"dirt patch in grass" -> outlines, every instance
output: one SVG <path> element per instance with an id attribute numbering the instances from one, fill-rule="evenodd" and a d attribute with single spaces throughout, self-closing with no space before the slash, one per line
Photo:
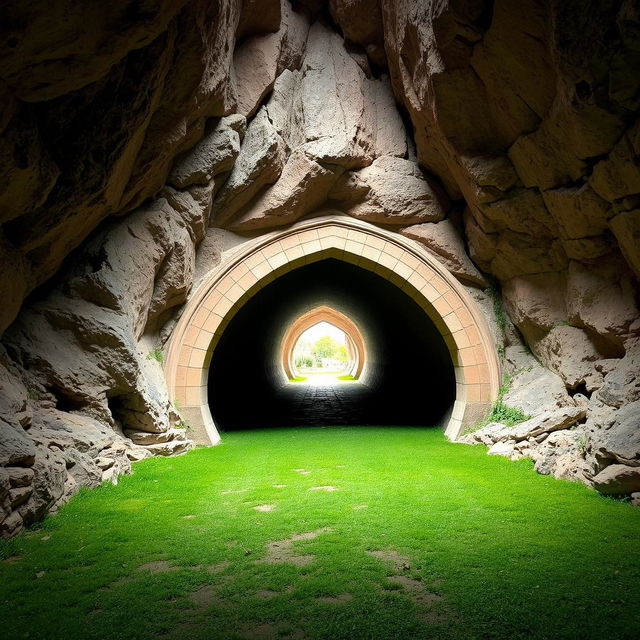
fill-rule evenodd
<path id="1" fill-rule="evenodd" d="M 310 491 L 326 491 L 331 492 L 336 491 L 339 489 L 337 487 L 329 485 L 324 485 L 326 486 L 318 486 L 309 488 Z"/>
<path id="2" fill-rule="evenodd" d="M 348 602 L 353 600 L 353 595 L 350 593 L 343 593 L 336 596 L 323 596 L 316 599 L 320 602 L 330 604 L 340 604 Z"/>
<path id="3" fill-rule="evenodd" d="M 407 571 L 411 569 L 410 560 L 408 556 L 401 554 L 394 550 L 368 550 L 367 553 L 372 556 L 392 566 L 396 571 Z"/>
<path id="4" fill-rule="evenodd" d="M 311 473 L 309 470 L 302 468 L 295 468 L 297 469 L 293 469 L 293 471 L 298 473 L 302 475 L 307 475 Z"/>
<path id="5" fill-rule="evenodd" d="M 279 592 L 277 591 L 266 589 L 261 589 L 256 592 L 256 596 L 261 599 L 270 599 L 279 595 Z"/>
<path id="6" fill-rule="evenodd" d="M 137 567 L 135 571 L 147 571 L 153 574 L 174 571 L 176 571 L 180 568 L 172 564 L 168 561 L 164 560 L 159 560 L 146 563 Z"/>
<path id="7" fill-rule="evenodd" d="M 197 607 L 204 609 L 209 607 L 214 604 L 219 604 L 222 602 L 217 593 L 217 585 L 205 585 L 194 591 L 189 594 L 189 598 Z"/>
<path id="8" fill-rule="evenodd" d="M 229 490 L 225 490 L 221 491 L 221 495 L 238 494 L 243 493 L 249 491 L 249 489 L 227 489 Z"/>
<path id="9" fill-rule="evenodd" d="M 267 553 L 260 561 L 271 564 L 288 563 L 298 566 L 306 566 L 312 563 L 315 558 L 315 554 L 296 554 L 293 549 L 293 544 L 298 541 L 315 539 L 321 534 L 331 530 L 328 528 L 324 528 L 314 531 L 295 534 L 284 540 L 272 541 L 267 544 Z"/>
<path id="10" fill-rule="evenodd" d="M 288 486 L 284 484 L 273 484 L 272 487 L 280 489 L 285 488 Z"/>
<path id="11" fill-rule="evenodd" d="M 304 640 L 306 637 L 305 633 L 299 628 L 294 628 L 282 623 L 278 624 L 266 623 L 257 623 L 254 625 L 246 625 L 242 628 L 241 637 L 247 640 L 273 640 L 285 638 L 288 640 Z"/>
<path id="12" fill-rule="evenodd" d="M 411 569 L 410 558 L 393 550 L 375 550 L 367 551 L 368 554 L 391 566 L 400 573 L 387 577 L 388 588 L 396 588 L 401 590 L 417 604 L 420 610 L 418 615 L 423 621 L 434 624 L 443 623 L 451 619 L 451 612 L 442 595 L 431 591 L 424 582 L 407 574 Z"/>
<path id="13" fill-rule="evenodd" d="M 221 562 L 214 564 L 208 566 L 207 569 L 208 573 L 215 574 L 220 573 L 225 570 L 230 566 L 230 561 L 221 561 Z"/>
<path id="14" fill-rule="evenodd" d="M 259 505 L 252 507 L 255 510 L 261 512 L 270 512 L 274 510 L 275 509 L 275 505 L 270 504 L 267 504 L 263 505 Z"/>

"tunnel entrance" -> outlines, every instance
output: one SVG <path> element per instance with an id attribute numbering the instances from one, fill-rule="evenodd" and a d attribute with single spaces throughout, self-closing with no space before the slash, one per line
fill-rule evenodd
<path id="1" fill-rule="evenodd" d="M 245 241 L 243 245 L 223 256 L 222 262 L 205 276 L 192 294 L 171 334 L 166 350 L 164 369 L 170 394 L 194 440 L 203 444 L 218 443 L 220 436 L 209 405 L 209 376 L 214 352 L 221 341 L 231 339 L 226 331 L 247 305 L 267 287 L 288 274 L 329 259 L 356 266 L 362 271 L 374 274 L 396 288 L 416 304 L 435 326 L 446 346 L 455 374 L 455 400 L 442 425 L 448 438 L 456 439 L 466 425 L 472 424 L 485 415 L 497 395 L 500 378 L 499 362 L 494 342 L 482 312 L 463 286 L 441 264 L 416 243 L 397 234 L 343 215 L 331 213 L 297 223 L 288 228 Z M 415 393 L 423 393 L 425 389 L 403 370 L 403 382 L 414 385 Z M 398 319 L 406 314 L 398 308 L 392 331 L 397 330 Z M 272 368 L 278 358 L 258 359 Z M 362 383 L 375 384 L 375 376 L 369 378 L 363 373 Z M 367 360 L 375 363 L 378 354 L 367 354 Z M 433 422 L 432 418 L 423 416 L 419 423 Z M 387 375 L 390 384 L 398 384 L 391 377 Z M 397 415 L 392 424 L 402 423 Z M 285 316 L 278 326 L 286 326 Z M 370 342 L 383 345 L 383 339 Z M 382 331 L 372 325 L 371 332 Z M 393 309 L 389 308 L 384 312 L 393 315 Z M 380 375 L 380 368 L 372 367 Z"/>
<path id="2" fill-rule="evenodd" d="M 374 273 L 337 259 L 327 259 L 296 269 L 271 282 L 249 300 L 229 323 L 213 352 L 209 374 L 209 403 L 215 423 L 221 430 L 287 426 L 318 426 L 330 424 L 401 425 L 433 426 L 441 424 L 455 400 L 455 379 L 454 368 L 444 339 L 432 321 L 414 301 L 395 285 Z M 331 306 L 360 326 L 367 348 L 367 368 L 359 383 L 346 385 L 338 383 L 322 389 L 312 384 L 289 385 L 281 369 L 280 350 L 283 336 L 293 320 L 309 307 L 316 308 L 323 305 Z"/>

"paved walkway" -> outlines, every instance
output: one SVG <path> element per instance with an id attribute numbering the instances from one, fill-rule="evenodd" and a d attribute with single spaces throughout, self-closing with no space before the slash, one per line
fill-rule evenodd
<path id="1" fill-rule="evenodd" d="M 366 385 L 356 382 L 342 383 L 338 381 L 330 384 L 321 384 L 312 381 L 289 384 L 280 389 L 274 399 L 274 407 L 278 415 L 277 422 L 282 426 L 307 426 L 330 425 L 366 424 L 366 416 L 370 402 L 371 390 Z"/>

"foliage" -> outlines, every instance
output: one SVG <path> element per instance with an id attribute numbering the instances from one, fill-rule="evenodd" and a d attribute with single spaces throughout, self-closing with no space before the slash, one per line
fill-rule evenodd
<path id="1" fill-rule="evenodd" d="M 504 396 L 510 389 L 512 379 L 510 374 L 504 373 L 502 383 L 499 389 L 497 399 L 493 404 L 491 410 L 487 416 L 473 425 L 465 429 L 465 433 L 472 433 L 484 427 L 488 424 L 494 422 L 498 422 L 508 426 L 513 426 L 531 418 L 531 417 L 520 410 L 516 408 L 507 406 L 503 401 Z"/>
<path id="2" fill-rule="evenodd" d="M 149 360 L 155 360 L 160 363 L 164 363 L 164 354 L 161 348 L 154 348 L 147 354 L 146 359 Z"/>
<path id="3" fill-rule="evenodd" d="M 326 335 L 318 338 L 313 344 L 312 349 L 312 353 L 316 361 L 316 362 L 320 361 L 324 358 L 335 358 L 338 353 L 340 345 L 333 336 Z"/>
<path id="4" fill-rule="evenodd" d="M 267 624 L 283 632 L 277 637 L 317 640 L 384 640 L 392 638 L 562 640 L 631 639 L 638 634 L 640 593 L 640 509 L 601 497 L 582 485 L 534 473 L 531 462 L 487 456 L 483 448 L 449 443 L 440 430 L 424 428 L 333 427 L 327 428 L 264 430 L 226 434 L 223 446 L 199 449 L 177 458 L 142 460 L 119 483 L 81 492 L 37 530 L 0 544 L 0 599 L 0 626 L 3 638 L 42 638 L 48 640 L 151 640 L 157 638 L 194 640 L 263 637 Z M 317 538 L 292 542 L 292 553 L 311 556 L 309 565 L 262 562 L 270 543 L 315 530 Z M 390 550 L 389 561 L 372 556 L 370 550 Z M 351 593 L 352 600 L 329 602 L 322 599 Z M 271 512 L 256 512 L 254 505 L 275 505 Z M 309 491 L 315 486 L 336 486 L 338 491 Z"/>

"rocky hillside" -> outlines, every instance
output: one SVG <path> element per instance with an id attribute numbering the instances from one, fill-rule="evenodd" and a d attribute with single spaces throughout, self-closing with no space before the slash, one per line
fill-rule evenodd
<path id="1" fill-rule="evenodd" d="M 468 439 L 492 444 L 494 454 L 534 457 L 539 471 L 579 479 L 609 494 L 640 493 L 640 117 L 640 14 L 634 0 L 499 0 L 491 1 L 341 0 L 149 0 L 145 2 L 80 3 L 7 0 L 0 9 L 0 286 L 4 295 L 0 323 L 0 529 L 9 536 L 66 500 L 78 487 L 116 478 L 142 456 L 179 453 L 191 447 L 163 380 L 160 349 L 192 287 L 199 259 L 215 265 L 220 228 L 252 236 L 328 209 L 397 230 L 436 255 L 492 315 L 490 297 L 496 298 L 495 337 L 512 382 L 502 401 L 533 417 L 520 425 L 491 424 Z"/>

